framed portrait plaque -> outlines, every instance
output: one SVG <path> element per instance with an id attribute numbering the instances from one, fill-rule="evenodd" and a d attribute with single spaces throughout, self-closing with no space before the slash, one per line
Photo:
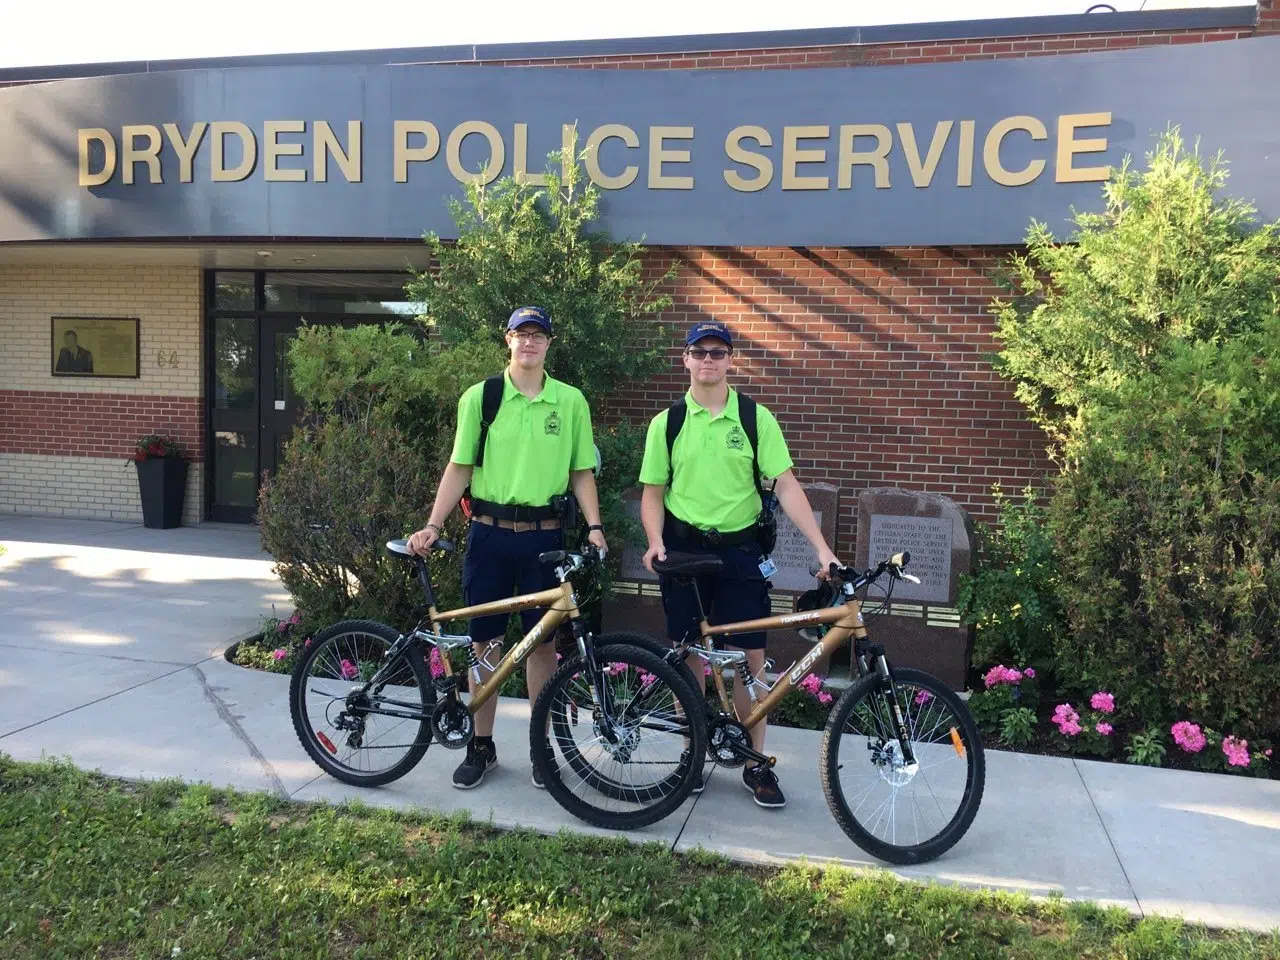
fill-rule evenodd
<path id="1" fill-rule="evenodd" d="M 51 318 L 51 372 L 54 377 L 140 378 L 140 319 L 115 317 L 56 317 Z"/>

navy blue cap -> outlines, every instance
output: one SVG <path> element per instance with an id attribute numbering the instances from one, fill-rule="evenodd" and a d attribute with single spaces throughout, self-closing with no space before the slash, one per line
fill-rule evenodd
<path id="1" fill-rule="evenodd" d="M 511 331 L 526 323 L 535 323 L 546 332 L 548 336 L 552 336 L 552 327 L 550 315 L 545 309 L 537 306 L 524 306 L 514 311 L 511 315 L 507 324 L 507 331 Z"/>
<path id="2" fill-rule="evenodd" d="M 704 321 L 696 324 L 690 329 L 686 337 L 686 347 L 705 337 L 716 337 L 725 342 L 728 346 L 732 347 L 732 336 L 726 324 L 714 321 Z"/>

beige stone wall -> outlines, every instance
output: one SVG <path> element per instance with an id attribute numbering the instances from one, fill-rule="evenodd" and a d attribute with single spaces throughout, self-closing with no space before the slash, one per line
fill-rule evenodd
<path id="1" fill-rule="evenodd" d="M 142 523 L 143 518 L 135 468 L 122 460 L 93 457 L 71 457 L 0 453 L 0 515 L 46 515 Z M 204 506 L 203 462 L 189 463 L 182 524 L 193 525 L 202 521 Z"/>
<path id="2" fill-rule="evenodd" d="M 195 459 L 189 466 L 183 523 L 198 523 L 204 512 L 202 273 L 191 267 L 0 265 L 0 513 L 67 516 L 142 522 L 136 472 L 125 460 L 139 436 L 153 431 L 176 435 Z M 140 320 L 140 376 L 137 380 L 51 376 L 51 316 L 137 316 Z M 156 362 L 162 350 L 165 363 Z"/>
<path id="3" fill-rule="evenodd" d="M 202 394 L 203 340 L 201 333 L 201 270 L 190 267 L 109 266 L 80 267 L 68 266 L 0 265 L 0 389 L 198 396 Z M 92 316 L 135 316 L 140 318 L 140 379 L 54 378 L 50 372 L 50 320 L 53 315 Z M 168 357 L 176 350 L 178 367 L 158 367 L 155 354 L 162 349 Z"/>

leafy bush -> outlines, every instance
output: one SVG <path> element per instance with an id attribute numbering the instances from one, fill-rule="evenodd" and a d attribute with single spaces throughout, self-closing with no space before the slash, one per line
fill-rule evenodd
<path id="1" fill-rule="evenodd" d="M 1272 318 L 1259 333 L 1224 344 L 1179 345 L 1161 372 L 1127 384 L 1089 417 L 1087 434 L 1075 445 L 1075 467 L 1061 476 L 1049 516 L 1062 564 L 1061 592 L 1073 628 L 1055 644 L 1058 675 L 1074 686 L 1106 685 L 1151 720 L 1173 720 L 1175 714 L 1190 714 L 1210 726 L 1250 736 L 1276 733 L 1280 722 L 1280 514 L 1280 392 L 1280 318 Z"/>
<path id="2" fill-rule="evenodd" d="M 1007 284 L 1012 295 L 993 304 L 1003 348 L 994 362 L 997 370 L 1014 381 L 1017 395 L 1052 438 L 1065 442 L 1080 427 L 1079 418 L 1099 395 L 1105 397 L 1126 381 L 1158 371 L 1172 342 L 1221 343 L 1256 328 L 1276 312 L 1280 241 L 1280 225 L 1258 226 L 1252 204 L 1221 196 L 1228 174 L 1221 155 L 1204 162 L 1196 150 L 1187 152 L 1176 128 L 1160 138 L 1143 171 L 1134 170 L 1128 157 L 1104 188 L 1105 211 L 1076 215 L 1074 235 L 1058 244 L 1046 224 L 1032 222 L 1026 253 L 1012 258 Z"/>
<path id="3" fill-rule="evenodd" d="M 978 558 L 974 572 L 961 578 L 957 604 L 964 622 L 975 626 L 974 664 L 982 665 L 1007 662 L 1022 663 L 1044 673 L 1051 671 L 1054 639 L 1064 628 L 1064 612 L 1057 593 L 1059 571 L 1051 537 L 1045 523 L 1045 509 L 1037 505 L 1031 487 L 1026 488 L 1021 505 L 1006 497 L 998 484 L 992 489 L 999 516 L 997 525 L 977 524 Z"/>

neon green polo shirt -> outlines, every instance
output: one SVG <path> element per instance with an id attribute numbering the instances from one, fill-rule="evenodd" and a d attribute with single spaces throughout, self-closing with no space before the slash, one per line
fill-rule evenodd
<path id="1" fill-rule="evenodd" d="M 542 391 L 531 401 L 513 385 L 508 372 L 504 372 L 504 391 L 499 409 L 489 429 L 484 465 L 473 470 L 470 490 L 476 498 L 502 504 L 542 506 L 567 491 L 570 471 L 595 468 L 596 462 L 589 406 L 581 390 L 546 375 Z M 468 388 L 459 399 L 456 431 L 451 461 L 463 465 L 474 466 L 479 439 L 484 385 L 482 381 Z"/>
<path id="2" fill-rule="evenodd" d="M 738 393 L 731 388 L 725 408 L 715 417 L 685 392 L 686 418 L 673 446 L 674 473 L 663 500 L 668 510 L 678 518 L 701 529 L 730 533 L 750 527 L 762 507 L 754 481 L 751 446 L 739 420 Z M 772 480 L 794 466 L 780 428 L 773 414 L 757 401 L 757 427 L 760 468 L 763 480 Z M 666 446 L 667 409 L 653 418 L 648 429 L 640 475 L 641 484 L 667 485 L 669 462 Z"/>

